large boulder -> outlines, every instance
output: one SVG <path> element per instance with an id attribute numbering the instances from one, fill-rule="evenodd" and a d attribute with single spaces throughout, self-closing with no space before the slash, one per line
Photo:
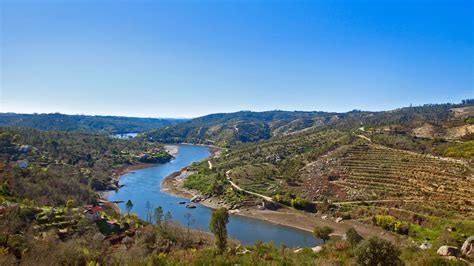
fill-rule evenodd
<path id="1" fill-rule="evenodd" d="M 323 247 L 321 246 L 316 246 L 312 248 L 312 249 L 314 253 L 318 253 L 322 251 L 323 249 Z"/>
<path id="2" fill-rule="evenodd" d="M 303 248 L 299 248 L 293 251 L 295 253 L 299 253 L 303 251 Z"/>
<path id="3" fill-rule="evenodd" d="M 470 236 L 470 237 L 466 239 L 466 240 L 463 244 L 461 248 L 461 251 L 463 255 L 472 256 L 474 256 L 474 236 Z"/>
<path id="4" fill-rule="evenodd" d="M 437 254 L 441 255 L 442 256 L 457 256 L 459 252 L 459 250 L 457 247 L 449 246 L 448 246 L 444 245 L 446 246 L 442 246 L 437 250 Z"/>
<path id="5" fill-rule="evenodd" d="M 201 201 L 202 200 L 201 196 L 197 195 L 193 196 L 190 200 L 192 202 L 197 203 Z"/>

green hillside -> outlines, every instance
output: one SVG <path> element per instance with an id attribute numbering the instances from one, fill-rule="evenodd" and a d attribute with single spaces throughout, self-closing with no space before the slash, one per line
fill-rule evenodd
<path id="1" fill-rule="evenodd" d="M 173 125 L 185 121 L 184 119 L 144 118 L 125 117 L 113 116 L 97 116 L 75 115 L 67 115 L 58 113 L 46 114 L 27 114 L 5 113 L 0 113 L 0 126 L 6 126 L 27 127 L 51 131 L 73 131 L 78 132 L 115 134 L 126 133 L 137 133 L 146 131 L 157 128 Z"/>

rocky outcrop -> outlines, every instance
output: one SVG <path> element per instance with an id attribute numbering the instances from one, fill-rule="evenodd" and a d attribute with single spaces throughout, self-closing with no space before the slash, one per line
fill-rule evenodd
<path id="1" fill-rule="evenodd" d="M 118 181 L 111 179 L 107 181 L 97 180 L 99 179 L 93 179 L 92 182 L 92 188 L 97 191 L 104 191 L 117 190 L 119 187 Z"/>
<path id="2" fill-rule="evenodd" d="M 202 199 L 202 197 L 198 195 L 194 196 L 189 200 L 192 202 L 197 203 L 201 201 Z"/>
<path id="3" fill-rule="evenodd" d="M 449 246 L 448 246 L 444 245 L 446 246 L 442 246 L 437 250 L 437 254 L 441 255 L 442 256 L 456 256 L 459 254 L 459 250 L 457 247 Z"/>
<path id="4" fill-rule="evenodd" d="M 323 249 L 323 247 L 321 246 L 316 246 L 312 248 L 311 248 L 314 253 L 318 253 L 322 251 Z"/>
<path id="5" fill-rule="evenodd" d="M 470 236 L 470 237 L 466 239 L 466 240 L 463 244 L 461 248 L 461 251 L 463 255 L 470 256 L 474 256 L 474 236 Z"/>

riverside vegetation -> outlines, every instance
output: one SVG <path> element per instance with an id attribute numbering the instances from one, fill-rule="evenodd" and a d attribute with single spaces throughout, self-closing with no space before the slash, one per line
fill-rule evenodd
<path id="1" fill-rule="evenodd" d="M 469 235 L 474 235 L 474 193 L 472 164 L 474 108 L 472 99 L 459 104 L 445 104 L 403 108 L 388 112 L 372 112 L 354 111 L 342 114 L 317 112 L 286 112 L 280 111 L 259 113 L 245 112 L 211 115 L 161 129 L 155 129 L 135 139 L 114 139 L 104 135 L 54 131 L 48 132 L 28 128 L 0 127 L 0 199 L 1 203 L 0 226 L 0 264 L 49 265 L 235 265 L 354 265 L 463 265 L 473 258 L 460 253 L 448 259 L 435 254 L 439 246 L 447 245 L 459 248 Z M 237 189 L 231 185 L 230 180 L 242 188 L 271 198 L 278 208 L 292 208 L 311 213 L 315 212 L 343 220 L 351 219 L 380 227 L 399 236 L 399 241 L 392 242 L 376 237 L 362 238 L 356 229 L 350 228 L 343 238 L 331 236 L 332 227 L 314 228 L 315 237 L 328 240 L 319 252 L 308 248 L 295 250 L 265 242 L 244 247 L 226 237 L 227 210 L 214 210 L 210 226 L 214 238 L 208 233 L 190 230 L 173 222 L 170 214 L 163 214 L 159 208 L 151 211 L 146 222 L 133 215 L 133 202 L 127 203 L 129 214 L 119 214 L 98 198 L 96 192 L 117 187 L 116 179 L 122 167 L 142 162 L 161 163 L 172 159 L 159 142 L 192 142 L 218 145 L 224 148 L 220 156 L 210 159 L 212 166 L 206 161 L 190 166 L 192 173 L 184 182 L 185 186 L 206 195 L 220 198 L 235 208 L 253 208 L 262 204 L 262 198 Z M 419 248 L 422 243 L 431 248 Z"/>

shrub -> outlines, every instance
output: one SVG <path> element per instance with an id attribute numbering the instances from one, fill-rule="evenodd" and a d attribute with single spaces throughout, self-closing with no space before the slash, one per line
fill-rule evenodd
<path id="1" fill-rule="evenodd" d="M 394 217 L 389 215 L 375 215 L 372 219 L 373 224 L 379 226 L 388 231 L 392 231 L 401 234 L 405 235 L 409 234 L 409 225 L 398 220 Z"/>
<path id="2" fill-rule="evenodd" d="M 316 205 L 311 202 L 299 197 L 294 197 L 294 198 L 287 196 L 278 194 L 272 197 L 272 199 L 276 202 L 283 204 L 283 205 L 290 206 L 296 209 L 311 212 L 316 212 Z"/>
<path id="3" fill-rule="evenodd" d="M 399 257 L 401 253 L 399 249 L 395 245 L 388 241 L 381 239 L 377 237 L 372 237 L 363 241 L 358 247 L 355 252 L 356 260 L 358 264 L 363 265 L 381 265 L 379 266 L 403 265 Z"/>
<path id="4" fill-rule="evenodd" d="M 278 194 L 274 196 L 273 197 L 272 199 L 276 202 L 280 203 L 287 206 L 291 206 L 291 198 L 288 197 L 283 195 Z"/>
<path id="5" fill-rule="evenodd" d="M 351 245 L 353 247 L 357 246 L 363 239 L 364 238 L 360 235 L 358 233 L 354 228 L 351 228 L 347 230 L 346 235 L 347 240 Z"/>
<path id="6" fill-rule="evenodd" d="M 297 198 L 291 200 L 291 206 L 296 209 L 303 210 L 310 212 L 315 212 L 316 208 L 314 204 L 310 202 L 299 197 L 295 197 Z"/>

